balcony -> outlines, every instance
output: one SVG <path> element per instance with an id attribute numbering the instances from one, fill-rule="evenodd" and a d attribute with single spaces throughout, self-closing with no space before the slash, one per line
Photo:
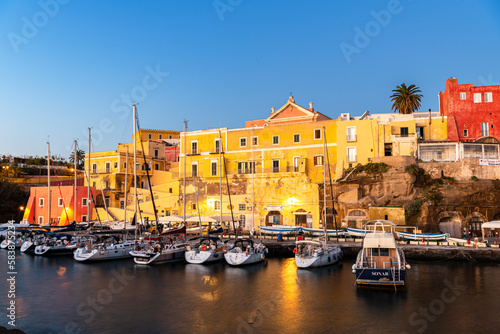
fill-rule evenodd
<path id="1" fill-rule="evenodd" d="M 355 134 L 350 134 L 352 135 L 347 135 L 347 142 L 356 142 L 357 140 L 357 135 Z"/>
<path id="2" fill-rule="evenodd" d="M 357 155 L 348 155 L 347 158 L 347 162 L 357 162 Z"/>

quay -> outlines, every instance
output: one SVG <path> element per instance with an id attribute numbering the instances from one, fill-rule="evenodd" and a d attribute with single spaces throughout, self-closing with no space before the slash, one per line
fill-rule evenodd
<path id="1" fill-rule="evenodd" d="M 399 246 L 403 249 L 407 260 L 422 261 L 460 261 L 483 262 L 500 262 L 500 248 L 494 246 L 490 247 L 481 247 L 475 248 L 472 242 L 466 246 L 457 246 L 447 242 L 440 242 L 440 246 L 433 242 L 414 242 L 398 241 Z M 285 236 L 283 241 L 279 241 L 274 237 L 266 236 L 266 238 L 255 237 L 254 240 L 261 240 L 268 249 L 270 258 L 285 258 L 294 257 L 293 249 L 295 248 L 295 238 L 291 237 L 287 240 Z M 342 250 L 344 255 L 344 259 L 355 259 L 362 246 L 362 239 L 339 238 L 339 246 Z M 329 244 L 337 243 L 331 237 Z"/>

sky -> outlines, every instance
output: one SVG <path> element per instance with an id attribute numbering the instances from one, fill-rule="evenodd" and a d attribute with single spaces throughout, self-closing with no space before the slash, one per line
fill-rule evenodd
<path id="1" fill-rule="evenodd" d="M 58 0 L 21 1 L 1 0 L 0 5 L 0 93 L 1 99 L 0 154 L 44 156 L 49 140 L 52 154 L 68 158 L 73 149 L 73 141 L 77 139 L 79 148 L 87 152 L 88 128 L 92 128 L 93 151 L 115 150 L 118 143 L 132 142 L 132 104 L 136 102 L 140 128 L 182 131 L 184 119 L 188 121 L 188 131 L 220 127 L 243 128 L 246 121 L 267 118 L 273 107 L 280 108 L 292 93 L 297 104 L 307 107 L 313 101 L 315 109 L 332 118 L 344 113 L 360 116 L 366 110 L 375 113 L 391 112 L 390 96 L 398 84 L 417 85 L 423 93 L 421 110 L 439 110 L 437 93 L 444 90 L 447 77 L 457 77 L 460 84 L 471 83 L 476 86 L 500 84 L 500 2 L 472 0 L 393 0 L 337 1 L 191 0 L 138 1 Z"/>

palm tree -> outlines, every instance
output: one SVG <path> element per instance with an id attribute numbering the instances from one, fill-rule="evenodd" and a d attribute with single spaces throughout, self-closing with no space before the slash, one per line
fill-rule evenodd
<path id="1" fill-rule="evenodd" d="M 84 166 L 85 153 L 83 150 L 79 149 L 76 150 L 76 155 L 78 167 L 80 169 L 82 169 Z M 75 152 L 73 151 L 69 158 L 70 163 L 74 165 Z"/>
<path id="2" fill-rule="evenodd" d="M 405 83 L 403 83 L 394 90 L 390 100 L 394 102 L 391 109 L 402 114 L 410 114 L 417 110 L 417 109 L 421 107 L 421 101 L 422 95 L 417 93 L 421 93 L 420 88 L 415 86 L 413 84 L 407 87 Z"/>

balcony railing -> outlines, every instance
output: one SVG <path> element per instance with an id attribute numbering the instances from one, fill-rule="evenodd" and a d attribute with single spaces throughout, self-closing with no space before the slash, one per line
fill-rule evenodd
<path id="1" fill-rule="evenodd" d="M 348 155 L 347 158 L 347 162 L 356 162 L 357 160 L 357 155 Z"/>
<path id="2" fill-rule="evenodd" d="M 356 142 L 357 140 L 357 135 L 353 134 L 355 135 L 347 135 L 347 142 Z"/>

